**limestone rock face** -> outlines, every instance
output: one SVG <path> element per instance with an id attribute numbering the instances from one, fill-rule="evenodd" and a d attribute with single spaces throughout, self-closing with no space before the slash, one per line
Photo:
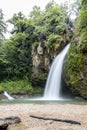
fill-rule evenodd
<path id="1" fill-rule="evenodd" d="M 45 44 L 46 41 L 42 42 L 39 42 L 38 45 L 32 45 L 32 72 L 31 79 L 32 85 L 34 85 L 38 86 L 40 83 L 40 86 L 45 86 L 46 81 L 48 74 L 49 71 L 51 66 L 52 62 L 56 56 L 57 55 L 61 52 L 67 43 L 66 42 L 64 43 L 59 44 L 57 43 L 54 45 L 50 47 L 47 47 Z"/>
<path id="2" fill-rule="evenodd" d="M 31 81 L 33 84 L 34 85 L 38 86 L 38 84 L 43 85 L 41 86 L 45 86 L 46 81 L 47 77 L 49 71 L 53 60 L 56 56 L 56 54 L 57 56 L 59 52 L 60 53 L 67 43 L 63 43 L 59 44 L 58 43 L 49 48 L 45 46 L 45 43 L 46 41 L 42 42 L 39 42 L 37 46 L 32 45 L 32 70 Z"/>
<path id="3" fill-rule="evenodd" d="M 43 54 L 43 47 L 42 49 L 41 44 L 39 44 L 39 46 L 37 48 L 37 52 L 40 56 L 41 55 Z"/>
<path id="4" fill-rule="evenodd" d="M 59 46 L 58 47 L 55 51 L 55 47 L 49 48 L 51 49 L 44 47 L 46 46 L 41 45 L 41 43 L 38 44 L 40 45 L 36 46 L 38 47 L 32 46 L 32 62 L 34 70 L 35 68 L 39 69 L 42 68 L 48 70 L 49 70 L 51 64 L 53 60 L 59 52 L 63 49 L 66 44 L 63 44 L 62 46 L 62 44 Z"/>
<path id="5" fill-rule="evenodd" d="M 40 60 L 38 56 L 39 55 L 35 55 L 33 58 L 33 66 L 38 67 L 40 63 Z"/>
<path id="6" fill-rule="evenodd" d="M 36 47 L 32 46 L 32 60 L 33 66 L 38 68 L 38 66 L 40 66 L 43 62 L 43 65 L 48 64 L 49 64 L 49 58 L 47 58 L 46 51 L 43 46 L 42 48 L 40 44 L 35 48 Z M 47 62 L 48 62 L 48 63 L 47 64 Z"/>
<path id="7" fill-rule="evenodd" d="M 45 59 L 45 66 L 46 68 L 50 68 L 50 63 L 49 58 L 45 57 L 44 61 Z"/>
<path id="8" fill-rule="evenodd" d="M 36 47 L 32 46 L 32 71 L 31 82 L 35 85 L 37 86 L 41 81 L 41 85 L 42 85 L 44 81 L 44 85 L 47 77 L 47 73 L 49 69 L 50 63 L 50 61 L 46 54 L 46 51 L 43 46 L 42 47 L 40 42 L 39 45 Z"/>

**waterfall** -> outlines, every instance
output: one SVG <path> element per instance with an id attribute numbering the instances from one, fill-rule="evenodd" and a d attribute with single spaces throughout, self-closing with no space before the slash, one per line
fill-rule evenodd
<path id="1" fill-rule="evenodd" d="M 52 100 L 56 100 L 61 99 L 61 91 L 60 93 L 61 89 L 61 86 L 62 88 L 61 83 L 62 70 L 64 59 L 68 51 L 70 44 L 68 44 L 63 50 L 54 60 L 51 67 L 48 77 L 45 88 L 44 95 L 44 99 Z"/>
<path id="2" fill-rule="evenodd" d="M 10 100 L 14 100 L 14 98 L 9 95 L 5 90 L 4 92 L 4 96 L 5 96 Z"/>

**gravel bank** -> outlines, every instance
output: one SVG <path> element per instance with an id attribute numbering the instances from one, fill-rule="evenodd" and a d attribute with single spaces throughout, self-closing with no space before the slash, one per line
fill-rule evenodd
<path id="1" fill-rule="evenodd" d="M 22 122 L 19 124 L 9 126 L 8 130 L 87 130 L 87 105 L 82 105 L 66 104 L 3 104 L 1 105 L 0 106 L 0 117 L 2 118 L 10 116 L 19 116 L 21 118 Z M 48 120 L 47 121 L 43 120 L 35 119 L 30 117 L 30 115 L 34 115 L 38 116 L 49 117 L 62 119 L 66 119 L 73 120 L 81 122 L 81 125 L 77 125 L 61 122 L 59 122 Z"/>

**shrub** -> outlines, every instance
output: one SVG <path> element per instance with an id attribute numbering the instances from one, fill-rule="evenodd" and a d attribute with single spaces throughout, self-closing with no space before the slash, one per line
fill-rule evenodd
<path id="1" fill-rule="evenodd" d="M 0 84 L 0 92 L 3 91 L 3 88 Z"/>
<path id="2" fill-rule="evenodd" d="M 30 83 L 26 80 L 19 80 L 17 81 L 5 81 L 1 83 L 1 85 L 5 91 L 14 92 L 12 93 L 16 92 L 14 93 L 18 92 L 22 92 L 20 91 L 24 92 L 28 92 L 26 93 L 30 92 L 29 93 L 33 91 L 33 89 Z"/>

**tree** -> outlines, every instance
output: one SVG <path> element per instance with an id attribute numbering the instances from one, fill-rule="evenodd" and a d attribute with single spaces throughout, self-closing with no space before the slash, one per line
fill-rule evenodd
<path id="1" fill-rule="evenodd" d="M 80 0 L 73 0 L 75 1 L 71 1 L 70 5 L 69 3 L 68 11 L 69 17 L 75 17 L 73 16 L 77 17 L 81 8 L 81 4 Z"/>
<path id="2" fill-rule="evenodd" d="M 67 59 L 67 65 L 65 69 L 65 70 L 67 73 L 65 74 L 67 78 L 66 79 L 67 83 L 68 87 L 69 85 L 73 93 L 76 93 L 74 94 L 79 95 L 86 99 L 87 99 L 87 68 L 86 70 L 87 66 L 87 0 L 81 0 L 81 8 L 78 15 L 76 20 L 75 31 L 74 37 L 73 37 L 70 48 Z"/>
<path id="3" fill-rule="evenodd" d="M 31 11 L 29 16 L 32 18 L 34 18 L 38 17 L 41 13 L 40 7 L 39 7 L 35 5 L 33 8 L 33 10 Z"/>
<path id="4" fill-rule="evenodd" d="M 0 40 L 2 40 L 6 37 L 4 37 L 4 33 L 6 32 L 6 23 L 4 21 L 3 13 L 1 9 L 0 10 Z"/>
<path id="5" fill-rule="evenodd" d="M 6 40 L 4 44 L 3 42 L 4 48 L 3 53 L 5 50 L 7 46 L 7 49 L 5 53 L 6 57 L 4 57 L 3 61 L 7 60 L 7 65 L 5 64 L 7 68 L 6 69 L 5 71 L 8 76 L 8 77 L 12 77 L 17 76 L 15 77 L 20 78 L 24 76 L 22 75 L 30 75 L 32 68 L 31 70 L 33 58 L 32 57 L 32 46 L 37 52 L 37 46 L 40 45 L 44 48 L 46 49 L 44 49 L 43 58 L 45 53 L 47 55 L 50 57 L 55 57 L 50 55 L 49 51 L 54 51 L 52 52 L 58 53 L 58 50 L 61 45 L 62 47 L 62 43 L 65 46 L 70 39 L 70 32 L 69 19 L 66 12 L 65 8 L 61 7 L 58 5 L 52 0 L 46 7 L 47 8 L 43 11 L 41 11 L 39 7 L 35 6 L 30 14 L 29 18 L 26 18 L 21 11 L 17 14 L 14 14 L 12 18 L 7 22 L 11 23 L 14 27 L 12 31 L 11 30 L 12 35 L 9 40 Z M 9 50 L 11 49 L 12 51 Z M 3 54 L 4 56 L 4 53 Z M 52 54 L 53 56 L 53 53 Z"/>
<path id="6" fill-rule="evenodd" d="M 15 14 L 8 22 L 9 22 L 14 25 L 14 27 L 12 31 L 13 36 L 10 39 L 13 43 L 15 47 L 15 55 L 13 56 L 14 60 L 13 66 L 15 66 L 14 69 L 15 67 L 14 75 L 18 77 L 20 77 L 24 75 L 28 75 L 26 74 L 30 73 L 31 63 L 31 50 L 32 46 L 31 46 L 34 39 L 33 30 L 34 32 L 34 26 L 32 24 L 31 20 L 28 19 L 24 17 L 25 16 L 21 13 L 17 13 L 19 14 Z"/>
<path id="7" fill-rule="evenodd" d="M 6 40 L 1 43 L 0 52 L 0 77 L 1 79 L 6 78 L 11 78 L 9 79 L 16 77 L 16 78 L 20 78 L 24 76 L 25 76 L 29 69 L 29 63 L 30 61 L 28 56 L 27 55 L 25 44 L 25 38 L 26 38 L 25 34 L 21 33 L 17 33 L 8 40 Z"/>
<path id="8" fill-rule="evenodd" d="M 14 61 L 13 58 L 13 54 L 15 53 L 14 46 L 11 40 L 3 40 L 0 45 L 0 81 L 5 78 L 10 78 L 11 77 L 13 72 L 12 69 L 12 62 Z"/>

